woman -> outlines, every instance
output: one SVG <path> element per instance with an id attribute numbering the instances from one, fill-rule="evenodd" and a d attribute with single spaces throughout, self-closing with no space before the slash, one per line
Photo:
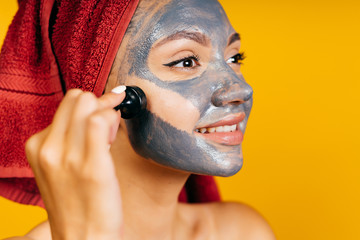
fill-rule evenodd
<path id="1" fill-rule="evenodd" d="M 69 90 L 60 105 L 50 126 L 30 138 L 26 146 L 26 151 L 50 219 L 36 228 L 26 236 L 14 239 L 233 239 L 275 239 L 268 225 L 255 211 L 244 205 L 235 203 L 182 204 L 178 202 L 178 195 L 190 173 L 219 176 L 231 176 L 240 170 L 242 165 L 241 143 L 252 103 L 252 89 L 244 80 L 240 71 L 241 59 L 239 34 L 234 31 L 219 3 L 215 0 L 165 0 L 161 1 L 141 0 L 121 44 L 106 85 L 104 95 L 98 99 L 94 94 L 77 89 Z M 141 87 L 146 94 L 148 102 L 147 111 L 139 117 L 120 122 L 120 114 L 112 109 L 125 98 L 123 85 Z"/>

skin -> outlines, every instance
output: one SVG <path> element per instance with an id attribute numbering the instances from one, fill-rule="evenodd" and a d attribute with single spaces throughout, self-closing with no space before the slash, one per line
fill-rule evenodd
<path id="1" fill-rule="evenodd" d="M 270 227 L 258 213 L 246 205 L 236 203 L 178 204 L 178 195 L 191 172 L 228 176 L 241 169 L 242 157 L 240 143 L 233 146 L 216 143 L 194 132 L 196 128 L 211 124 L 230 114 L 244 112 L 246 117 L 241 126 L 243 132 L 251 109 L 252 91 L 240 74 L 240 65 L 227 61 L 239 52 L 240 42 L 217 1 L 211 0 L 188 1 L 168 0 L 160 1 L 142 0 L 122 43 L 112 69 L 104 95 L 100 98 L 80 90 L 69 90 L 55 115 L 53 123 L 47 128 L 29 139 L 26 145 L 27 156 L 33 170 L 50 219 L 35 228 L 24 237 L 12 238 L 41 240 L 58 239 L 132 239 L 163 240 L 204 239 L 233 239 L 266 240 L 275 239 Z M 141 87 L 147 95 L 148 105 L 147 111 L 139 118 L 121 122 L 119 113 L 112 109 L 124 99 L 124 94 L 108 93 L 121 83 Z M 194 50 L 200 59 L 194 68 L 170 67 L 165 65 L 191 55 Z M 179 37 L 172 34 L 186 29 L 186 33 Z M 197 34 L 200 38 L 189 37 L 189 32 Z M 181 10 L 182 4 L 187 11 Z M 198 19 L 190 17 L 196 14 Z M 206 40 L 199 44 L 201 38 Z M 175 19 L 180 23 L 178 28 Z"/>
<path id="2" fill-rule="evenodd" d="M 148 96 L 150 105 L 147 112 L 140 117 L 126 121 L 127 130 L 132 146 L 139 155 L 163 165 L 183 171 L 207 175 L 230 176 L 236 173 L 241 169 L 243 160 L 242 156 L 241 145 L 233 146 L 226 146 L 206 140 L 194 131 L 199 126 L 205 126 L 218 121 L 231 114 L 245 113 L 246 117 L 241 126 L 241 131 L 244 132 L 252 104 L 252 89 L 245 81 L 242 75 L 238 64 L 228 64 L 226 60 L 239 52 L 240 44 L 236 33 L 229 22 L 225 13 L 217 1 L 202 0 L 198 1 L 184 0 L 186 1 L 150 2 L 142 9 L 137 12 L 138 22 L 130 27 L 119 52 L 120 61 L 114 67 L 115 72 L 118 68 L 117 79 L 119 84 L 140 86 Z M 196 54 L 200 60 L 199 66 L 191 68 L 176 69 L 163 65 L 170 61 Z"/>

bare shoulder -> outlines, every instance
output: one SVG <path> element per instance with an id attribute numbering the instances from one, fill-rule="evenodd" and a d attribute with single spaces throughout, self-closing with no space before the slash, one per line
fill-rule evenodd
<path id="1" fill-rule="evenodd" d="M 229 240 L 233 239 L 240 240 L 275 240 L 275 237 L 269 225 L 261 215 L 252 208 L 244 204 L 238 203 L 232 203 L 216 202 L 218 203 L 194 204 L 182 204 L 180 209 L 182 218 L 188 227 L 182 230 L 181 233 L 188 229 L 192 229 L 185 239 L 214 239 L 218 240 L 220 239 Z"/>
<path id="2" fill-rule="evenodd" d="M 27 234 L 25 235 L 31 239 L 42 240 L 50 240 L 52 239 L 51 235 L 51 231 L 49 222 L 47 221 L 44 222 L 38 225 L 34 228 Z"/>
<path id="3" fill-rule="evenodd" d="M 7 240 L 50 240 L 52 239 L 51 234 L 50 226 L 48 221 L 46 221 L 42 223 L 33 228 L 29 233 L 22 237 L 14 237 L 6 239 Z"/>
<path id="4" fill-rule="evenodd" d="M 3 240 L 51 240 L 51 233 L 50 226 L 48 221 L 46 221 L 42 223 L 33 228 L 29 233 L 24 236 L 20 237 L 13 237 L 5 239 Z"/>
<path id="5" fill-rule="evenodd" d="M 276 240 L 273 232 L 269 225 L 263 217 L 255 210 L 249 206 L 244 204 L 238 203 L 222 202 L 220 203 L 214 203 L 209 205 L 213 214 L 217 228 L 219 232 L 219 236 L 223 236 L 222 240 L 223 239 L 233 239 L 256 240 Z"/>

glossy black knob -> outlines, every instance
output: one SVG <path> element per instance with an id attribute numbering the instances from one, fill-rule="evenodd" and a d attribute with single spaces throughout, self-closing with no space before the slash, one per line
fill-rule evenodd
<path id="1" fill-rule="evenodd" d="M 125 91 L 126 95 L 125 100 L 124 98 L 123 102 L 114 108 L 116 110 L 120 110 L 121 112 L 121 117 L 125 119 L 130 119 L 134 117 L 139 116 L 142 112 L 146 110 L 146 108 L 147 102 L 145 93 L 139 87 L 133 86 L 127 86 Z"/>

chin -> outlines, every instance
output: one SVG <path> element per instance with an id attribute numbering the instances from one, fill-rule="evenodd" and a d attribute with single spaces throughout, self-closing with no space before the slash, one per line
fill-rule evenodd
<path id="1" fill-rule="evenodd" d="M 208 164 L 205 165 L 208 167 L 204 168 L 202 173 L 197 172 L 193 172 L 199 174 L 215 176 L 224 177 L 229 177 L 234 175 L 240 171 L 242 169 L 243 165 L 243 160 L 241 148 L 240 146 L 240 155 L 238 151 L 233 149 L 239 149 L 239 147 L 234 147 L 229 151 L 225 152 L 221 152 L 215 155 Z M 227 148 L 231 148 L 227 146 Z"/>
<path id="2" fill-rule="evenodd" d="M 229 177 L 234 175 L 240 171 L 243 165 L 242 166 L 242 162 L 241 164 L 237 166 L 230 169 L 223 170 L 221 173 L 222 174 L 216 175 L 212 175 L 214 176 L 225 177 Z"/>

